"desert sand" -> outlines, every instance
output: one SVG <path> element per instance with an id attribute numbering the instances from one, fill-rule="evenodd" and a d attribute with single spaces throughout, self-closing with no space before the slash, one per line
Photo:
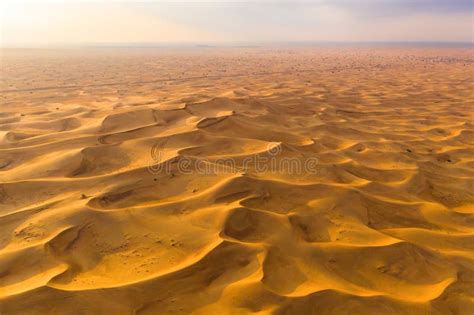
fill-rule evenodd
<path id="1" fill-rule="evenodd" d="M 22 50 L 8 49 L 1 50 L 0 113 L 0 314 L 411 314 L 474 314 L 474 165 L 473 144 L 474 56 L 470 48 L 386 47 L 359 47 L 147 49 Z M 286 159 L 302 162 L 314 160 L 311 171 L 286 169 L 280 162 Z M 263 170 L 242 161 L 257 157 L 277 163 Z M 197 170 L 197 162 L 203 162 L 211 171 Z M 221 165 L 222 158 L 236 163 L 232 166 Z"/>

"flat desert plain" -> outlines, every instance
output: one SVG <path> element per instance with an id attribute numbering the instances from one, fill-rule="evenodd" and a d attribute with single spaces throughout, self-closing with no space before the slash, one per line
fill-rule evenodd
<path id="1" fill-rule="evenodd" d="M 270 48 L 122 49 L 118 48 L 47 50 L 4 49 L 1 53 L 0 109 L 0 314 L 372 314 L 474 314 L 474 171 L 473 84 L 474 60 L 472 48 L 330 46 L 297 48 Z"/>

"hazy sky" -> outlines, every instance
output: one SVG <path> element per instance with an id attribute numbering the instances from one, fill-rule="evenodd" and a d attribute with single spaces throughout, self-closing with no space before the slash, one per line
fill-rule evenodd
<path id="1" fill-rule="evenodd" d="M 101 0 L 97 1 L 40 1 L 2 0 L 0 6 L 1 44 L 5 46 L 111 43 L 222 43 L 245 42 L 328 41 L 473 41 L 473 6 L 471 0 L 337 0 L 289 1 L 254 0 L 250 1 L 237 0 L 231 1 L 128 1 L 122 2 Z"/>

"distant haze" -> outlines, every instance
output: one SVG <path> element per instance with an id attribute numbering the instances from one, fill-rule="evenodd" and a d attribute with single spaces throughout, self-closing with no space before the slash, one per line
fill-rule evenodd
<path id="1" fill-rule="evenodd" d="M 377 1 L 363 0 L 355 1 L 343 0 L 285 1 L 249 1 L 186 1 L 123 2 L 105 1 L 86 2 L 76 1 L 8 1 L 0 3 L 1 35 L 0 39 L 2 46 L 34 46 L 133 43 L 151 44 L 174 44 L 181 43 L 222 44 L 262 42 L 349 41 L 407 41 L 472 42 L 474 28 L 472 0 L 381 0 Z"/>

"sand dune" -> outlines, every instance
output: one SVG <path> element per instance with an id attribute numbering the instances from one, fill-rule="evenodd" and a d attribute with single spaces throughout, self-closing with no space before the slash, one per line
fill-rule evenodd
<path id="1" fill-rule="evenodd" d="M 339 48 L 164 50 L 88 50 L 84 51 L 2 50 L 0 133 L 0 314 L 15 314 L 467 314 L 474 314 L 474 196 L 473 61 L 471 49 Z"/>

